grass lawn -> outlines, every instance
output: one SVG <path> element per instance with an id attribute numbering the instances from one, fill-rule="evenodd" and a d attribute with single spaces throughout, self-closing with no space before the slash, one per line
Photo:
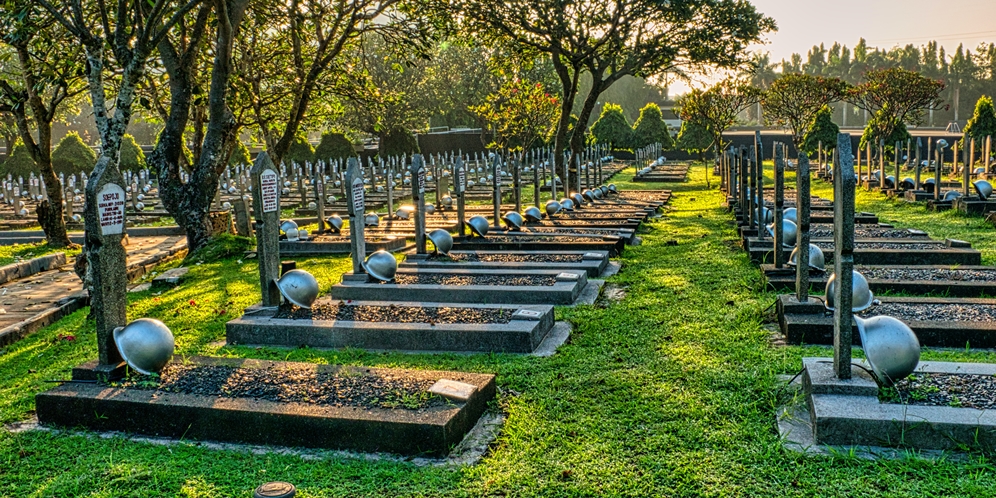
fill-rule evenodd
<path id="1" fill-rule="evenodd" d="M 65 252 L 68 259 L 79 254 L 79 249 L 69 249 L 50 246 L 45 242 L 39 243 L 17 244 L 12 245 L 0 246 L 0 266 L 31 259 L 57 252 Z"/>
<path id="2" fill-rule="evenodd" d="M 576 324 L 570 343 L 549 359 L 496 354 L 470 356 L 374 354 L 358 350 L 327 351 L 221 347 L 225 322 L 256 301 L 258 282 L 255 262 L 234 256 L 192 267 L 188 282 L 159 296 L 149 292 L 130 294 L 129 317 L 151 316 L 163 319 L 176 335 L 179 355 L 204 354 L 358 365 L 465 370 L 497 373 L 500 396 L 496 407 L 509 416 L 491 452 L 477 465 L 458 468 L 416 466 L 410 463 L 339 458 L 316 461 L 293 456 L 207 450 L 192 443 L 166 447 L 87 436 L 32 432 L 13 434 L 0 429 L 0 496 L 248 496 L 256 485 L 272 479 L 295 482 L 302 497 L 343 496 L 989 496 L 996 487 L 996 471 L 987 455 L 932 461 L 916 458 L 876 462 L 848 457 L 804 457 L 785 452 L 774 428 L 775 408 L 789 397 L 779 391 L 776 375 L 798 372 L 802 355 L 830 355 L 826 347 L 772 347 L 762 322 L 776 295 L 765 291 L 759 271 L 735 245 L 732 216 L 722 208 L 716 181 L 706 190 L 703 166 L 695 166 L 689 183 L 667 186 L 675 191 L 666 218 L 645 223 L 642 246 L 626 248 L 622 271 L 608 282 L 625 287 L 628 296 L 620 302 L 558 309 L 558 317 Z M 66 378 L 72 366 L 95 356 L 93 326 L 83 310 L 0 352 L 0 422 L 7 423 L 30 418 L 34 393 L 52 387 L 45 379 Z M 881 203 L 862 193 L 857 206 L 928 230 L 935 237 L 947 236 L 945 220 L 958 220 L 973 226 L 951 228 L 950 234 L 962 233 L 980 222 Z M 349 267 L 346 257 L 298 260 L 299 267 L 314 272 L 325 290 Z M 996 361 L 994 354 L 927 350 L 923 357 Z M 996 244 L 981 236 L 963 236 L 985 250 L 991 264 Z M 662 185 L 614 181 L 622 188 L 658 188 Z"/>

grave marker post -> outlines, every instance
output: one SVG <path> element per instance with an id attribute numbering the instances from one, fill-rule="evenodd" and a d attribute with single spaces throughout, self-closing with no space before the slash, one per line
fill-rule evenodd
<path id="1" fill-rule="evenodd" d="M 758 228 L 758 212 L 755 208 L 755 204 L 757 195 L 757 176 L 756 171 L 757 167 L 756 156 L 752 147 L 748 160 L 748 176 L 749 186 L 747 203 L 745 207 L 747 215 L 748 224 L 748 228 L 753 229 Z"/>
<path id="2" fill-rule="evenodd" d="M 124 247 L 126 197 L 124 187 L 124 179 L 117 164 L 103 155 L 97 163 L 86 187 L 85 228 L 85 241 L 88 264 L 88 274 L 92 277 L 91 311 L 94 315 L 97 335 L 98 357 L 97 373 L 106 380 L 120 375 L 123 359 L 113 339 L 113 329 L 127 325 L 127 296 L 126 251 Z"/>
<path id="3" fill-rule="evenodd" d="M 902 141 L 896 141 L 895 146 L 895 169 L 893 185 L 893 190 L 898 190 L 901 179 L 900 177 L 901 173 L 900 168 L 900 164 L 902 152 Z"/>
<path id="4" fill-rule="evenodd" d="M 280 306 L 280 294 L 274 280 L 280 277 L 279 234 L 280 216 L 279 200 L 281 187 L 280 177 L 268 153 L 264 151 L 258 155 L 251 171 L 254 215 L 256 219 L 257 253 L 263 306 Z"/>
<path id="5" fill-rule="evenodd" d="M 967 159 L 963 174 L 963 195 L 967 197 L 969 193 L 970 182 L 972 171 L 974 168 L 975 144 L 974 138 L 970 138 L 969 147 L 969 156 Z"/>
<path id="6" fill-rule="evenodd" d="M 834 266 L 835 277 L 834 300 L 834 370 L 838 379 L 851 379 L 852 318 L 852 282 L 854 238 L 855 176 L 850 152 L 851 139 L 849 134 L 838 134 L 839 164 L 835 167 L 834 184 L 834 241 L 835 245 Z"/>
<path id="7" fill-rule="evenodd" d="M 463 237 L 465 233 L 465 194 L 467 182 L 467 174 L 462 155 L 457 157 L 454 167 L 455 183 L 455 190 L 457 206 L 457 228 L 459 237 Z"/>
<path id="8" fill-rule="evenodd" d="M 363 264 L 366 255 L 364 227 L 365 204 L 363 175 L 360 165 L 355 157 L 350 157 L 347 161 L 345 176 L 347 210 L 350 224 L 350 241 L 353 274 L 359 274 L 366 273 Z"/>
<path id="9" fill-rule="evenodd" d="M 426 227 L 425 212 L 426 172 L 426 166 L 422 154 L 414 154 L 411 163 L 412 191 L 415 213 L 415 230 L 416 254 L 427 254 L 425 227 Z"/>
<path id="10" fill-rule="evenodd" d="M 324 179 L 320 173 L 313 177 L 314 186 L 314 190 L 316 197 L 316 204 L 318 224 L 318 233 L 324 233 L 326 229 L 325 220 L 325 188 Z"/>
<path id="11" fill-rule="evenodd" d="M 536 159 L 535 154 L 532 166 L 533 179 L 534 201 L 535 207 L 540 208 L 540 189 L 541 191 L 539 172 L 542 163 Z"/>
<path id="12" fill-rule="evenodd" d="M 918 136 L 916 143 L 915 156 L 915 163 L 914 167 L 915 173 L 915 182 L 914 189 L 918 191 L 921 189 L 921 175 L 922 145 L 921 140 Z"/>
<path id="13" fill-rule="evenodd" d="M 879 172 L 878 189 L 882 190 L 885 186 L 885 178 L 886 174 L 885 167 L 885 144 L 884 139 L 879 139 Z"/>
<path id="14" fill-rule="evenodd" d="M 935 201 L 940 201 L 941 181 L 941 174 L 943 166 L 943 149 L 939 145 L 934 152 L 937 157 L 936 167 L 935 170 L 935 180 L 933 196 Z"/>
<path id="15" fill-rule="evenodd" d="M 784 167 L 785 151 L 782 144 L 777 142 L 773 144 L 774 162 L 774 241 L 774 262 L 775 268 L 782 268 L 782 261 L 784 257 L 783 242 L 784 244 L 784 236 L 782 228 L 784 199 Z"/>
<path id="16" fill-rule="evenodd" d="M 796 247 L 798 247 L 796 265 L 796 295 L 798 303 L 807 303 L 809 299 L 809 289 L 810 285 L 809 272 L 810 216 L 811 199 L 810 194 L 810 166 L 808 158 L 805 154 L 800 154 L 798 161 L 796 183 L 797 234 Z"/>
<path id="17" fill-rule="evenodd" d="M 501 209 L 501 190 L 500 167 L 500 155 L 496 153 L 494 156 L 491 168 L 493 179 L 493 204 L 494 228 L 500 229 Z"/>

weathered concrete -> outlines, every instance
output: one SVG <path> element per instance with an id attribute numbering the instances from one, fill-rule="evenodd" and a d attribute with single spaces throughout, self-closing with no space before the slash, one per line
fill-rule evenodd
<path id="1" fill-rule="evenodd" d="M 497 254 L 522 255 L 533 254 L 556 255 L 574 254 L 584 256 L 581 262 L 472 262 L 427 260 L 429 255 L 407 254 L 404 262 L 399 265 L 400 268 L 474 269 L 505 270 L 524 271 L 528 272 L 536 270 L 583 270 L 587 272 L 589 278 L 599 277 L 609 264 L 609 256 L 607 251 L 566 251 L 553 253 L 533 251 L 451 251 L 452 255 L 471 254 Z"/>

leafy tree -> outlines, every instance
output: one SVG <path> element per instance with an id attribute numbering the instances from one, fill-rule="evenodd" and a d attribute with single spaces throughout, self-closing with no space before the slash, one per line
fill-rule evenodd
<path id="1" fill-rule="evenodd" d="M 483 104 L 471 107 L 471 111 L 480 116 L 489 126 L 494 133 L 494 142 L 488 147 L 525 152 L 538 142 L 542 141 L 554 124 L 558 108 L 558 99 L 545 91 L 543 84 L 517 79 L 508 82 L 495 93 L 488 95 Z"/>
<path id="2" fill-rule="evenodd" d="M 761 96 L 761 91 L 745 81 L 730 78 L 720 82 L 705 90 L 695 89 L 681 98 L 678 103 L 678 113 L 682 120 L 691 122 L 705 130 L 712 136 L 712 144 L 717 152 L 725 148 L 722 134 L 735 123 L 738 115 L 743 111 L 757 103 Z M 707 165 L 706 172 L 707 187 L 711 186 L 709 181 Z"/>
<path id="3" fill-rule="evenodd" d="M 866 73 L 864 82 L 852 88 L 849 92 L 849 98 L 855 105 L 872 113 L 873 117 L 866 127 L 866 138 L 875 142 L 884 139 L 888 148 L 894 146 L 895 140 L 900 139 L 905 143 L 906 124 L 920 124 L 925 110 L 940 108 L 940 93 L 945 88 L 942 82 L 928 78 L 916 72 L 900 68 L 890 68 L 882 70 L 871 70 Z"/>
<path id="4" fill-rule="evenodd" d="M 335 160 L 342 160 L 356 155 L 351 141 L 342 133 L 324 133 L 321 137 L 320 143 L 315 150 L 315 159 L 327 162 Z"/>
<path id="5" fill-rule="evenodd" d="M 704 160 L 704 154 L 714 144 L 714 137 L 704 126 L 692 121 L 684 121 L 681 127 L 676 141 L 674 145 L 676 149 L 685 151 L 691 153 L 698 154 L 700 160 Z"/>
<path id="6" fill-rule="evenodd" d="M 591 127 L 591 133 L 597 143 L 609 144 L 614 149 L 626 149 L 632 147 L 633 137 L 633 130 L 624 114 L 623 110 L 620 106 L 610 103 L 606 103 L 603 108 L 599 118 Z"/>
<path id="7" fill-rule="evenodd" d="M 304 134 L 299 134 L 295 139 L 291 146 L 288 150 L 284 157 L 284 161 L 287 165 L 294 164 L 304 165 L 307 162 L 312 162 L 315 158 L 315 150 Z"/>
<path id="8" fill-rule="evenodd" d="M 806 74 L 782 74 L 763 94 L 762 101 L 767 120 L 775 124 L 789 129 L 792 133 L 793 141 L 797 147 L 801 145 L 805 131 L 816 115 L 823 107 L 841 100 L 846 96 L 849 86 L 838 78 L 828 78 Z"/>
<path id="9" fill-rule="evenodd" d="M 63 209 L 63 192 L 52 163 L 52 126 L 57 117 L 87 87 L 81 73 L 82 49 L 78 44 L 64 42 L 69 34 L 65 28 L 54 21 L 51 15 L 35 2 L 26 0 L 6 0 L 0 6 L 0 45 L 5 45 L 13 59 L 17 60 L 16 77 L 0 77 L 0 108 L 13 115 L 22 144 L 37 166 L 40 177 L 45 183 L 47 200 L 42 201 L 37 211 L 39 222 L 50 245 L 62 247 L 76 247 L 67 234 Z"/>
<path id="10" fill-rule="evenodd" d="M 996 137 L 996 111 L 994 107 L 993 99 L 989 96 L 982 96 L 977 102 L 973 116 L 969 120 L 964 130 L 965 138 L 974 138 L 977 143 L 982 143 L 988 136 L 992 136 Z"/>
<path id="11" fill-rule="evenodd" d="M 247 147 L 241 140 L 236 140 L 234 148 L 228 162 L 229 166 L 246 165 L 251 165 L 252 161 L 250 153 Z"/>
<path id="12" fill-rule="evenodd" d="M 33 172 L 37 173 L 38 168 L 24 144 L 19 139 L 15 144 L 11 153 L 0 167 L 0 176 L 6 177 L 9 174 L 15 179 L 19 177 L 26 178 Z"/>
<path id="13" fill-rule="evenodd" d="M 877 147 L 880 140 L 884 141 L 886 151 L 890 152 L 894 151 L 896 141 L 904 144 L 912 138 L 905 124 L 885 109 L 875 113 L 866 126 L 863 132 L 859 145 L 859 149 L 863 149 L 870 145 Z M 883 130 L 889 130 L 887 135 L 883 135 Z"/>
<path id="14" fill-rule="evenodd" d="M 147 167 L 145 154 L 132 135 L 128 134 L 124 134 L 122 138 L 122 142 L 119 161 L 119 167 L 123 170 L 133 171 L 136 172 Z"/>
<path id="15" fill-rule="evenodd" d="M 821 143 L 824 152 L 832 149 L 835 147 L 839 131 L 839 127 L 833 122 L 833 110 L 828 106 L 824 106 L 816 115 L 810 124 L 804 136 L 801 150 L 808 154 L 816 153 L 819 149 Z"/>
<path id="16" fill-rule="evenodd" d="M 379 144 L 378 153 L 379 157 L 384 157 L 399 156 L 403 154 L 411 155 L 419 152 L 419 146 L 416 138 L 414 134 L 406 128 L 398 127 L 390 127 L 381 136 Z"/>
<path id="17" fill-rule="evenodd" d="M 662 113 L 659 106 L 655 103 L 649 103 L 640 110 L 640 115 L 633 127 L 633 146 L 636 148 L 641 148 L 654 143 L 660 143 L 664 149 L 670 149 L 674 144 L 666 124 L 663 119 Z"/>
<path id="18" fill-rule="evenodd" d="M 90 147 L 85 144 L 79 135 L 75 132 L 71 131 L 61 139 L 58 145 L 52 154 L 52 163 L 56 172 L 66 175 L 84 173 L 89 173 L 93 168 L 96 161 L 96 154 Z"/>

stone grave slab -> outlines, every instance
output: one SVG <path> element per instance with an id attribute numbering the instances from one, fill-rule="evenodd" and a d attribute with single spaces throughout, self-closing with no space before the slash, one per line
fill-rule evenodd
<path id="1" fill-rule="evenodd" d="M 293 347 L 352 348 L 414 352 L 480 352 L 533 353 L 554 326 L 553 307 L 548 305 L 520 305 L 379 301 L 355 301 L 343 302 L 325 298 L 316 302 L 310 310 L 255 306 L 248 308 L 243 316 L 226 324 L 226 337 L 229 344 L 243 344 Z M 337 319 L 337 311 L 345 310 L 342 315 L 354 319 Z"/>
<path id="2" fill-rule="evenodd" d="M 609 251 L 568 251 L 551 253 L 543 251 L 451 251 L 449 255 L 421 255 L 410 253 L 406 254 L 405 261 L 400 264 L 399 268 L 456 268 L 529 271 L 536 270 L 585 270 L 589 278 L 599 277 L 605 270 L 609 262 Z"/>
<path id="3" fill-rule="evenodd" d="M 615 235 L 599 236 L 565 235 L 510 233 L 495 235 L 489 233 L 486 238 L 474 237 L 455 237 L 454 242 L 454 250 L 461 251 L 546 251 L 550 252 L 573 251 L 608 251 L 611 256 L 617 256 L 623 253 L 627 240 Z"/>
<path id="4" fill-rule="evenodd" d="M 124 432 L 163 437 L 238 443 L 352 450 L 364 452 L 386 452 L 410 455 L 445 455 L 473 427 L 496 394 L 494 375 L 440 371 L 366 368 L 243 359 L 192 357 L 179 364 L 189 369 L 208 367 L 236 369 L 249 373 L 242 378 L 274 372 L 286 381 L 287 374 L 295 376 L 329 375 L 365 379 L 397 378 L 428 388 L 442 379 L 474 386 L 466 401 L 433 402 L 414 409 L 399 407 L 388 408 L 382 404 L 349 402 L 322 404 L 300 401 L 275 401 L 263 398 L 241 397 L 120 387 L 96 383 L 95 362 L 75 368 L 72 381 L 36 395 L 37 416 L 41 425 Z M 240 381 L 237 376 L 225 382 L 238 385 Z"/>
<path id="5" fill-rule="evenodd" d="M 306 241 L 291 241 L 283 240 L 279 242 L 279 250 L 282 257 L 289 256 L 347 254 L 351 252 L 350 238 L 346 236 L 318 236 Z M 405 237 L 387 236 L 385 237 L 365 237 L 365 249 L 367 254 L 380 250 L 393 252 L 404 249 L 407 245 Z"/>

